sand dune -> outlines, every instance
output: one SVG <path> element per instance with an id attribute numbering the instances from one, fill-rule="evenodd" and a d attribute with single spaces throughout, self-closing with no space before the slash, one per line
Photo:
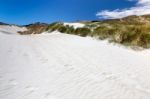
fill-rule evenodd
<path id="1" fill-rule="evenodd" d="M 62 34 L 54 32 L 56 33 L 24 36 L 20 35 L 8 35 L 0 32 L 0 99 L 150 99 L 150 64 L 149 57 L 150 53 L 149 50 L 143 51 L 138 52 L 111 44 L 109 44 L 105 41 L 98 41 L 91 38 L 84 38 L 72 35 Z"/>

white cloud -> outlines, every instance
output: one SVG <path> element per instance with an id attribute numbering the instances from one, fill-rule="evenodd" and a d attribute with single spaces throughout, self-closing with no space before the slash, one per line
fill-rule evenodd
<path id="1" fill-rule="evenodd" d="M 96 16 L 98 16 L 100 18 L 106 18 L 104 19 L 111 18 L 112 19 L 125 17 L 131 15 L 139 15 L 150 14 L 150 0 L 136 0 L 137 2 L 135 7 L 128 8 L 124 9 L 118 9 L 111 11 L 107 10 L 103 10 L 103 11 L 97 13 Z M 135 1 L 133 0 L 127 0 L 130 1 Z"/>

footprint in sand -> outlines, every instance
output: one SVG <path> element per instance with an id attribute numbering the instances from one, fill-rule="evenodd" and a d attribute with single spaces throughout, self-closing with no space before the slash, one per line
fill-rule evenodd
<path id="1" fill-rule="evenodd" d="M 65 67 L 69 70 L 73 70 L 75 68 L 71 66 L 73 65 L 67 64 L 63 66 Z"/>
<path id="2" fill-rule="evenodd" d="M 35 92 L 37 89 L 37 88 L 31 86 L 27 86 L 25 87 L 28 92 L 31 93 Z"/>
<path id="3" fill-rule="evenodd" d="M 113 80 L 117 79 L 116 75 L 115 75 L 111 73 L 103 72 L 102 74 L 106 79 Z"/>
<path id="4" fill-rule="evenodd" d="M 12 49 L 9 49 L 8 52 L 11 53 L 12 51 Z"/>
<path id="5" fill-rule="evenodd" d="M 27 57 L 29 55 L 26 53 L 24 53 L 23 56 Z"/>
<path id="6" fill-rule="evenodd" d="M 45 97 L 49 97 L 51 94 L 50 93 L 46 93 L 45 96 Z"/>
<path id="7" fill-rule="evenodd" d="M 42 58 L 39 60 L 43 63 L 47 63 L 48 61 L 48 59 L 44 58 Z"/>
<path id="8" fill-rule="evenodd" d="M 66 64 L 63 66 L 67 67 L 71 67 L 71 65 L 70 64 Z"/>
<path id="9" fill-rule="evenodd" d="M 52 96 L 49 94 L 48 96 L 45 97 L 46 99 L 58 99 L 58 98 L 54 97 L 54 96 Z M 59 99 L 60 99 L 60 98 Z"/>
<path id="10" fill-rule="evenodd" d="M 10 81 L 9 79 L 10 85 L 15 86 L 19 83 L 14 79 L 10 79 Z"/>

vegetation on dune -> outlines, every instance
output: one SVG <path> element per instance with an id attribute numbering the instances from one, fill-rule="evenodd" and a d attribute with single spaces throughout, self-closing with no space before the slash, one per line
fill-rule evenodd
<path id="1" fill-rule="evenodd" d="M 37 22 L 37 23 L 26 25 L 25 28 L 26 26 L 28 30 L 23 32 L 17 32 L 20 33 L 21 35 L 34 34 L 39 34 L 46 31 L 46 30 L 48 26 L 48 24 Z"/>
<path id="2" fill-rule="evenodd" d="M 145 15 L 143 16 L 131 16 L 120 19 L 113 19 L 101 21 L 98 21 L 84 22 L 85 26 L 81 28 L 74 28 L 73 26 L 65 25 L 61 22 L 56 22 L 48 25 L 46 24 L 40 24 L 32 25 L 28 26 L 29 30 L 29 31 L 24 32 L 24 34 L 29 34 L 31 33 L 36 34 L 45 31 L 51 32 L 54 31 L 58 31 L 62 33 L 65 33 L 79 35 L 85 37 L 85 36 L 89 36 L 94 37 L 100 39 L 107 39 L 111 42 L 114 42 L 122 44 L 128 46 L 136 46 L 146 48 L 150 48 L 150 15 Z"/>
<path id="3" fill-rule="evenodd" d="M 82 27 L 84 28 L 78 28 L 74 31 L 74 35 L 75 34 L 85 37 L 91 34 L 91 30 L 88 28 Z"/>
<path id="4" fill-rule="evenodd" d="M 89 33 L 90 35 L 91 30 L 90 29 L 85 27 L 81 28 L 76 28 L 76 30 L 73 26 L 65 25 L 62 23 L 53 23 L 48 26 L 47 31 L 51 32 L 54 31 L 58 31 L 62 33 L 66 33 L 71 34 L 79 35 L 84 37 L 88 35 Z"/>

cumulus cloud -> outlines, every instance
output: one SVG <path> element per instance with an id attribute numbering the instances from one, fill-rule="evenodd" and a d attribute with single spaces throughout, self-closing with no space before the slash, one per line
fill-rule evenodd
<path id="1" fill-rule="evenodd" d="M 128 8 L 122 9 L 118 9 L 111 11 L 107 10 L 103 10 L 103 11 L 97 13 L 96 16 L 98 16 L 100 18 L 109 19 L 107 18 L 111 19 L 120 18 L 132 15 L 139 15 L 150 14 L 150 0 L 136 0 L 137 2 L 135 6 L 135 7 Z M 127 0 L 130 1 L 136 1 L 134 0 Z"/>

